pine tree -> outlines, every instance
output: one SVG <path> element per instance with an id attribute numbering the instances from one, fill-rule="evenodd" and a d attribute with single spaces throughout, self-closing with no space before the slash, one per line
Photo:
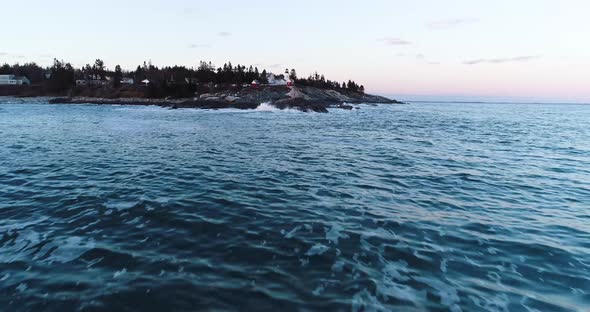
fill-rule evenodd
<path id="1" fill-rule="evenodd" d="M 53 92 L 62 92 L 66 90 L 74 84 L 74 70 L 70 63 L 65 63 L 54 58 L 54 64 L 50 69 L 51 73 L 51 77 L 48 83 L 49 90 Z"/>
<path id="2" fill-rule="evenodd" d="M 122 78 L 122 71 L 120 65 L 116 65 L 115 70 L 113 77 L 113 85 L 116 87 L 120 87 Z"/>
<path id="3" fill-rule="evenodd" d="M 146 78 L 145 77 L 144 71 L 142 67 L 138 65 L 136 70 L 134 76 L 135 81 L 138 82 L 142 81 Z"/>
<path id="4" fill-rule="evenodd" d="M 98 78 L 102 80 L 105 78 L 105 72 L 104 61 L 103 61 L 100 59 L 96 59 L 94 65 L 95 75 L 96 77 L 94 78 Z"/>
<path id="5" fill-rule="evenodd" d="M 269 83 L 268 79 L 268 75 L 266 71 L 267 70 L 263 70 L 260 76 L 260 83 L 264 84 L 268 84 Z"/>

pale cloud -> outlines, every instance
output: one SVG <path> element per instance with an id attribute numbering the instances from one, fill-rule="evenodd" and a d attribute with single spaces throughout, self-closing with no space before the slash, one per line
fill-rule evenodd
<path id="1" fill-rule="evenodd" d="M 462 25 L 471 24 L 479 22 L 479 19 L 475 18 L 458 18 L 456 19 L 452 19 L 433 21 L 427 24 L 427 27 L 434 29 L 439 29 L 450 28 Z"/>
<path id="2" fill-rule="evenodd" d="M 433 65 L 439 65 L 440 63 L 441 62 L 433 61 L 430 60 L 423 54 L 420 53 L 415 55 L 416 60 L 423 62 L 426 64 Z"/>
<path id="3" fill-rule="evenodd" d="M 189 48 L 193 49 L 204 48 L 208 48 L 211 46 L 208 44 L 191 44 L 190 43 Z"/>
<path id="4" fill-rule="evenodd" d="M 385 37 L 378 40 L 388 45 L 410 45 L 411 43 L 412 42 L 395 37 Z"/>
<path id="5" fill-rule="evenodd" d="M 233 34 L 232 33 L 223 31 L 224 32 L 220 32 L 219 31 L 218 36 L 223 37 L 229 37 Z"/>
<path id="6" fill-rule="evenodd" d="M 497 64 L 513 62 L 524 62 L 533 60 L 539 58 L 539 56 L 528 55 L 526 56 L 520 56 L 505 58 L 480 59 L 468 60 L 463 63 L 467 65 L 488 64 Z"/>
<path id="7" fill-rule="evenodd" d="M 433 65 L 439 65 L 440 63 L 441 62 L 433 61 L 429 60 L 425 55 L 421 53 L 413 54 L 401 53 L 397 53 L 396 56 L 401 57 L 408 57 L 413 58 L 417 61 L 419 62 L 423 62 L 424 64 Z"/>
<path id="8" fill-rule="evenodd" d="M 282 64 L 273 64 L 268 66 L 270 68 L 281 68 L 283 67 Z"/>

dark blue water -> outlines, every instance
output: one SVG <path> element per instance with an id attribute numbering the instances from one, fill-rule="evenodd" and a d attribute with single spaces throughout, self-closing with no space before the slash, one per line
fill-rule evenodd
<path id="1" fill-rule="evenodd" d="M 268 111 L 228 111 L 172 110 L 150 107 L 56 105 L 3 98 L 0 107 L 0 306 L 2 311 L 128 311 L 261 310 L 384 311 L 588 311 L 590 307 L 590 105 L 427 104 L 367 106 L 355 111 L 332 110 L 329 114 Z"/>

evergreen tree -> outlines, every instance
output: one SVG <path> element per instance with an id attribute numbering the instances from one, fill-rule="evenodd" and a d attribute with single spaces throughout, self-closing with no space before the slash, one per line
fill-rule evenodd
<path id="1" fill-rule="evenodd" d="M 91 66 L 88 64 L 86 64 L 84 68 L 82 70 L 83 76 L 84 74 L 84 79 L 89 79 L 92 74 L 93 76 L 93 71 Z"/>
<path id="2" fill-rule="evenodd" d="M 74 70 L 70 63 L 63 64 L 65 63 L 54 58 L 54 64 L 50 69 L 51 73 L 51 77 L 48 82 L 48 90 L 51 92 L 61 92 L 65 91 L 71 87 L 74 83 Z"/>
<path id="3" fill-rule="evenodd" d="M 144 80 L 145 79 L 145 75 L 144 70 L 141 66 L 138 65 L 136 70 L 134 74 L 134 78 L 135 82 L 140 82 Z"/>
<path id="4" fill-rule="evenodd" d="M 100 59 L 96 59 L 94 64 L 95 74 L 94 72 L 95 76 L 94 78 L 97 78 L 103 80 L 105 79 L 105 70 L 104 61 L 103 61 Z"/>
<path id="5" fill-rule="evenodd" d="M 217 69 L 213 63 L 201 61 L 197 68 L 189 68 L 182 66 L 168 66 L 160 68 L 152 65 L 151 61 L 145 62 L 133 71 L 125 73 L 118 64 L 113 71 L 107 71 L 104 63 L 101 59 L 97 59 L 91 64 L 87 64 L 79 69 L 75 69 L 69 64 L 55 59 L 53 66 L 44 69 L 33 63 L 20 65 L 0 64 L 0 74 L 11 74 L 28 77 L 33 84 L 42 83 L 50 93 L 62 93 L 75 85 L 75 79 L 104 79 L 108 74 L 113 76 L 113 86 L 120 86 L 122 78 L 126 75 L 133 77 L 138 84 L 147 77 L 150 81 L 149 97 L 163 97 L 167 96 L 182 97 L 189 97 L 194 95 L 196 91 L 203 92 L 211 92 L 206 84 L 212 83 L 223 84 L 242 84 L 257 80 L 262 84 L 268 84 L 268 72 L 252 66 L 234 65 L 230 62 Z M 285 69 L 285 74 L 277 75 L 277 79 L 292 79 L 299 85 L 327 89 L 352 92 L 365 92 L 365 87 L 358 84 L 352 80 L 342 83 L 327 79 L 324 75 L 315 72 L 307 78 L 298 78 L 295 69 Z M 48 70 L 52 72 L 50 76 L 46 76 Z"/>
<path id="6" fill-rule="evenodd" d="M 116 87 L 120 87 L 122 78 L 123 78 L 122 71 L 120 65 L 116 65 L 115 70 L 113 77 L 113 85 Z"/>
<path id="7" fill-rule="evenodd" d="M 5 64 L 1 67 L 0 68 L 0 74 L 5 75 L 12 74 L 12 68 L 9 64 Z"/>
<path id="8" fill-rule="evenodd" d="M 263 70 L 260 76 L 260 82 L 263 84 L 267 84 L 269 83 L 268 79 L 268 75 L 266 71 L 267 70 Z"/>

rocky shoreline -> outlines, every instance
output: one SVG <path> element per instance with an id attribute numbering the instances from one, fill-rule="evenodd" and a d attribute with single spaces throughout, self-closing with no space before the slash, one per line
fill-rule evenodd
<path id="1" fill-rule="evenodd" d="M 177 100 L 147 99 L 136 98 L 134 99 L 124 98 L 108 99 L 102 98 L 61 97 L 48 100 L 50 104 L 85 104 L 108 105 L 126 105 L 149 106 L 156 106 L 173 109 L 185 108 L 204 109 L 256 109 L 263 103 L 245 102 L 231 102 L 216 100 L 185 100 L 181 101 Z M 268 104 L 282 110 L 287 109 L 296 109 L 305 112 L 314 112 L 327 113 L 329 108 L 339 108 L 352 110 L 354 106 L 343 103 L 337 103 L 305 100 L 301 99 L 286 99 L 275 102 L 268 102 Z"/>
<path id="2" fill-rule="evenodd" d="M 237 109 L 255 109 L 264 102 L 279 109 L 295 109 L 305 112 L 319 112 L 324 113 L 328 112 L 328 108 L 338 108 L 350 110 L 356 107 L 350 104 L 369 103 L 396 104 L 404 104 L 398 101 L 379 96 L 360 93 L 341 93 L 334 90 L 328 90 L 309 87 L 261 87 L 260 89 L 244 88 L 240 90 L 224 90 L 212 93 L 206 93 L 191 99 L 175 99 L 171 98 L 161 99 L 134 98 L 116 97 L 112 98 L 90 97 L 62 97 L 51 99 L 48 103 L 55 104 L 81 104 L 114 105 L 151 105 L 171 108 L 222 109 L 232 108 Z"/>

